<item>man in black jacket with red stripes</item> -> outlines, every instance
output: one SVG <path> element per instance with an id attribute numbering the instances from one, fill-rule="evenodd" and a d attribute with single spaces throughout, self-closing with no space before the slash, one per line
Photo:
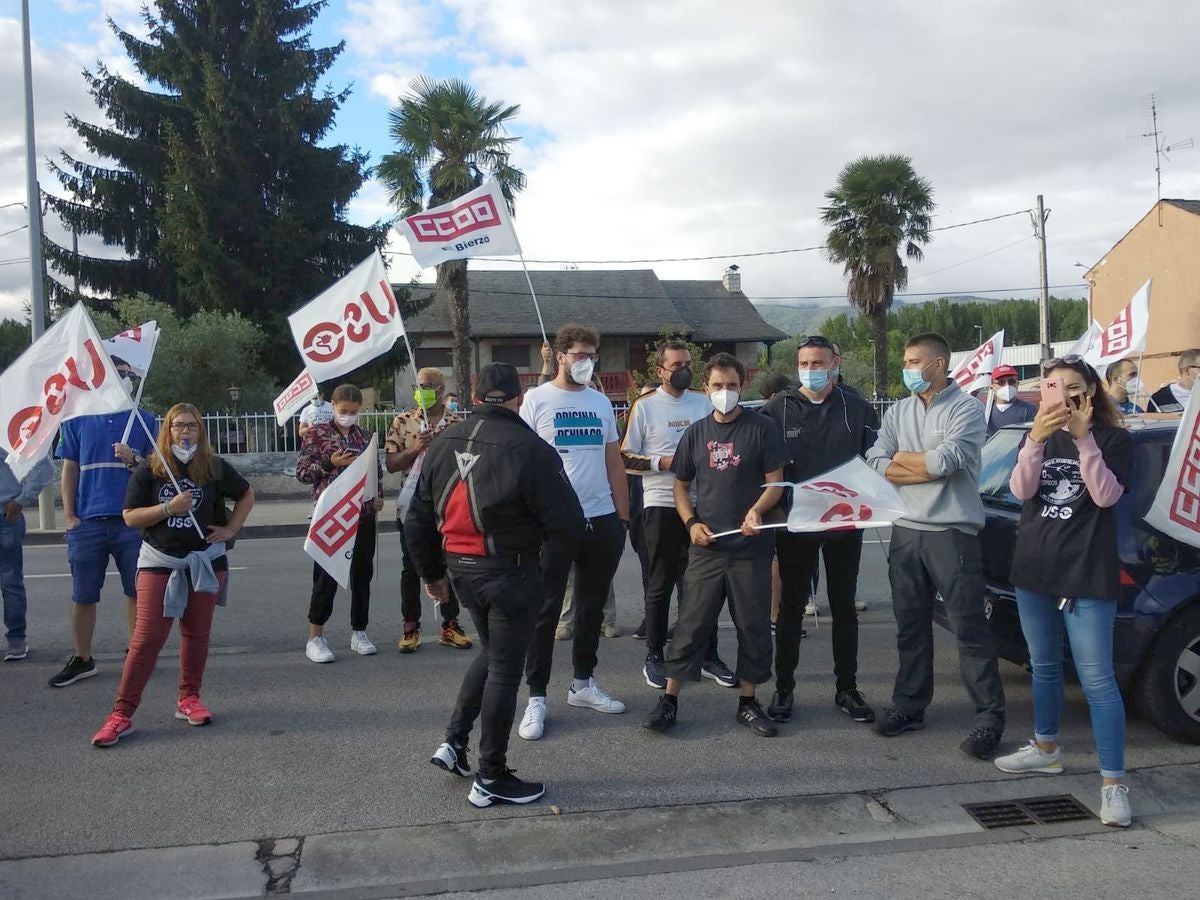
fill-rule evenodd
<path id="1" fill-rule="evenodd" d="M 582 509 L 557 453 L 517 416 L 522 391 L 515 367 L 495 362 L 480 371 L 475 390 L 477 404 L 470 418 L 443 431 L 429 446 L 418 486 L 404 525 L 413 561 L 431 597 L 440 602 L 448 596 L 448 576 L 461 605 L 470 612 L 480 638 L 481 650 L 464 677 L 445 739 L 430 762 L 463 777 L 472 773 L 467 758 L 468 736 L 476 718 L 481 719 L 478 773 L 467 799 L 481 809 L 498 802 L 527 803 L 542 797 L 545 786 L 517 778 L 507 766 L 506 756 L 526 655 L 542 600 L 539 563 L 543 543 L 571 548 L 580 541 L 584 523 Z"/>

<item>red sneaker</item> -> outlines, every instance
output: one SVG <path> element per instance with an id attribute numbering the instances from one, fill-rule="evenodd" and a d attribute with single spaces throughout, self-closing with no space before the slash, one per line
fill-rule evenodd
<path id="1" fill-rule="evenodd" d="M 212 714 L 203 704 L 197 695 L 191 695 L 179 701 L 175 718 L 186 721 L 192 726 L 202 726 L 210 723 L 213 718 Z"/>
<path id="2" fill-rule="evenodd" d="M 97 747 L 109 747 L 114 745 L 123 737 L 127 736 L 133 731 L 131 719 L 119 713 L 113 712 L 107 718 L 102 727 L 93 737 L 91 743 Z"/>

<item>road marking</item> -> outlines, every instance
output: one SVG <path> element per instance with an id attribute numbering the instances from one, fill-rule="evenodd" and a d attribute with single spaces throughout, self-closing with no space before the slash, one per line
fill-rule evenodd
<path id="1" fill-rule="evenodd" d="M 61 578 L 71 578 L 71 573 L 51 573 L 47 574 L 28 574 L 23 577 L 27 580 L 32 579 Z M 242 566 L 240 567 L 228 567 L 228 571 L 242 571 L 248 567 Z M 118 576 L 120 573 L 116 571 L 106 571 L 105 576 Z"/>

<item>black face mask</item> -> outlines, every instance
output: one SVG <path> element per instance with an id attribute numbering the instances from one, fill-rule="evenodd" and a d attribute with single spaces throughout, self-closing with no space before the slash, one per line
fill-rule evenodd
<path id="1" fill-rule="evenodd" d="M 685 366 L 672 372 L 669 377 L 669 382 L 672 387 L 677 390 L 685 390 L 691 387 L 693 379 L 692 373 L 689 367 Z"/>

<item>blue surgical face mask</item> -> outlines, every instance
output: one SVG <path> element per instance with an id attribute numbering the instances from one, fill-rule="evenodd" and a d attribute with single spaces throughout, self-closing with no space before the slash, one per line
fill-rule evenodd
<path id="1" fill-rule="evenodd" d="M 799 383 L 806 389 L 816 392 L 822 391 L 830 382 L 830 373 L 828 370 L 814 369 L 798 369 L 797 373 Z"/>
<path id="2" fill-rule="evenodd" d="M 922 393 L 930 388 L 931 382 L 923 377 L 923 373 L 932 363 L 921 369 L 904 369 L 902 375 L 905 387 L 914 393 Z"/>

